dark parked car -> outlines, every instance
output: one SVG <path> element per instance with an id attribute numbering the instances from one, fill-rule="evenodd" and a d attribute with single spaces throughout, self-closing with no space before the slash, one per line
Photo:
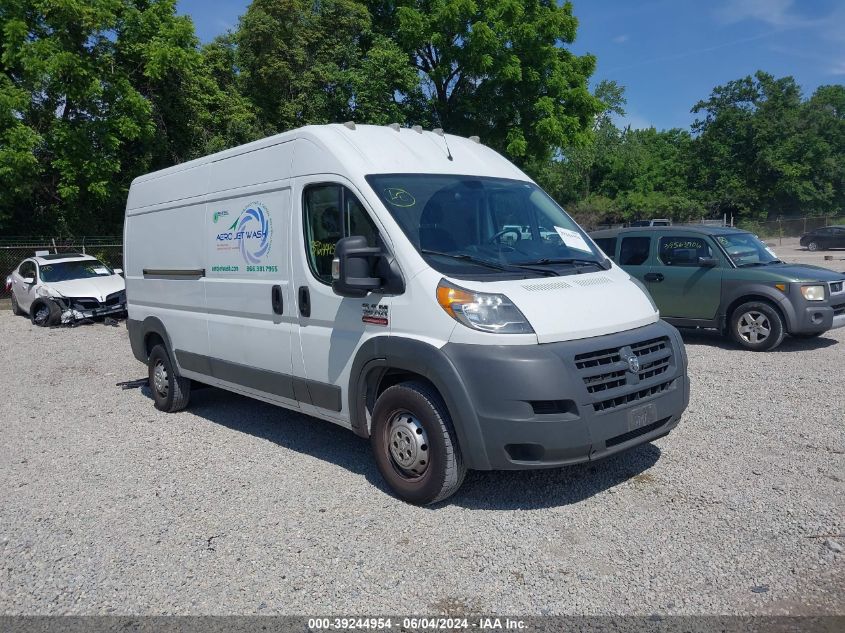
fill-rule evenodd
<path id="1" fill-rule="evenodd" d="M 845 248 L 845 226 L 831 226 L 819 228 L 804 234 L 800 239 L 800 245 L 807 248 L 811 251 L 824 250 L 834 248 Z"/>
<path id="2" fill-rule="evenodd" d="M 598 246 L 631 276 L 641 281 L 653 299 L 663 319 L 678 327 L 714 328 L 731 337 L 747 350 L 763 351 L 775 348 L 786 334 L 799 337 L 817 336 L 831 329 L 845 326 L 845 274 L 810 265 L 787 264 L 778 259 L 774 252 L 751 233 L 732 228 L 676 226 L 617 229 L 593 232 L 591 236 Z"/>

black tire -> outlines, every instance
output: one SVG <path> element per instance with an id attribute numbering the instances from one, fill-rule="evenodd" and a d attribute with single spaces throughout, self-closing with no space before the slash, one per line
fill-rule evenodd
<path id="1" fill-rule="evenodd" d="M 777 309 L 770 304 L 762 301 L 751 301 L 738 306 L 731 314 L 729 327 L 732 338 L 744 348 L 753 351 L 769 351 L 777 347 L 783 340 L 785 333 L 783 319 Z"/>
<path id="2" fill-rule="evenodd" d="M 813 251 L 814 252 L 818 250 L 823 250 L 819 244 L 819 243 L 814 240 L 813 240 L 808 243 L 807 247 L 809 251 Z"/>
<path id="3" fill-rule="evenodd" d="M 374 407 L 370 440 L 379 471 L 396 495 L 410 503 L 422 505 L 438 502 L 454 494 L 463 482 L 466 470 L 448 411 L 442 399 L 432 387 L 418 382 L 406 382 L 389 387 L 379 397 Z M 394 455 L 401 454 L 401 460 L 406 458 L 400 445 L 403 434 L 407 436 L 407 457 L 404 467 Z"/>
<path id="4" fill-rule="evenodd" d="M 148 360 L 148 372 L 149 386 L 153 396 L 155 407 L 161 411 L 170 412 L 175 412 L 185 409 L 189 403 L 191 387 L 191 380 L 178 375 L 164 345 L 158 344 L 151 351 Z"/>
<path id="5" fill-rule="evenodd" d="M 61 309 L 54 301 L 47 299 L 41 299 L 34 301 L 30 308 L 30 317 L 32 324 L 41 327 L 49 327 L 57 325 L 60 321 L 61 317 Z"/>
<path id="6" fill-rule="evenodd" d="M 21 316 L 25 314 L 23 310 L 20 307 L 17 301 L 13 290 L 10 294 L 11 308 L 13 315 L 17 316 Z"/>

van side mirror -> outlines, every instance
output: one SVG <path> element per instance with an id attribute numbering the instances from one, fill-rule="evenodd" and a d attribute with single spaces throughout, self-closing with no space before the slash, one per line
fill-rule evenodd
<path id="1" fill-rule="evenodd" d="M 699 267 L 706 267 L 710 268 L 715 267 L 719 264 L 718 259 L 710 257 L 699 257 L 698 262 Z"/>
<path id="2" fill-rule="evenodd" d="M 118 268 L 114 268 L 116 269 L 113 269 L 114 274 L 121 275 L 123 274 L 123 269 Z"/>
<path id="3" fill-rule="evenodd" d="M 33 277 L 27 277 L 22 279 L 22 282 L 27 285 L 31 285 L 34 284 L 35 280 Z"/>
<path id="4" fill-rule="evenodd" d="M 383 284 L 381 277 L 373 276 L 379 259 L 382 257 L 382 249 L 368 246 L 365 236 L 349 236 L 338 241 L 335 248 L 335 256 L 332 263 L 332 288 L 334 293 L 342 297 L 363 298 L 371 291 L 381 288 Z"/>

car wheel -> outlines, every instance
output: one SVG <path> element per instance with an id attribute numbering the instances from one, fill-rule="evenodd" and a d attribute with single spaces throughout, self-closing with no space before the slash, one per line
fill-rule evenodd
<path id="1" fill-rule="evenodd" d="M 24 311 L 20 307 L 15 296 L 14 291 L 10 292 L 11 308 L 12 313 L 16 316 L 20 316 L 24 315 Z"/>
<path id="2" fill-rule="evenodd" d="M 733 339 L 746 349 L 754 351 L 768 351 L 777 347 L 783 339 L 785 333 L 783 320 L 778 311 L 768 303 L 753 301 L 738 306 L 732 313 L 730 324 L 730 331 Z"/>
<path id="3" fill-rule="evenodd" d="M 451 420 L 445 404 L 433 388 L 419 382 L 407 382 L 389 387 L 379 397 L 374 407 L 371 434 L 371 444 L 379 470 L 393 491 L 403 500 L 420 505 L 434 503 L 453 495 L 463 482 L 466 471 Z"/>
<path id="4" fill-rule="evenodd" d="M 30 309 L 30 317 L 33 324 L 40 327 L 48 327 L 53 326 L 59 323 L 61 316 L 61 310 L 56 303 L 47 299 L 34 302 Z"/>
<path id="5" fill-rule="evenodd" d="M 148 360 L 149 386 L 153 396 L 155 407 L 161 411 L 170 412 L 180 411 L 187 407 L 190 398 L 191 380 L 178 375 L 164 345 L 159 344 L 154 347 L 150 353 Z"/>
<path id="6" fill-rule="evenodd" d="M 814 251 L 820 250 L 820 245 L 815 241 L 810 241 L 807 246 L 808 250 L 811 251 L 816 252 Z"/>

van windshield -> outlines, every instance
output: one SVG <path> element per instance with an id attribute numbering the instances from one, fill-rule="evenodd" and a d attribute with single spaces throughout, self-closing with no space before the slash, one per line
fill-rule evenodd
<path id="1" fill-rule="evenodd" d="M 532 183 L 514 180 L 473 176 L 417 174 L 384 174 L 367 176 L 368 182 L 412 243 L 431 266 L 440 272 L 456 276 L 497 275 L 531 276 L 565 274 L 609 267 L 605 257 L 580 228 L 546 193 Z"/>

